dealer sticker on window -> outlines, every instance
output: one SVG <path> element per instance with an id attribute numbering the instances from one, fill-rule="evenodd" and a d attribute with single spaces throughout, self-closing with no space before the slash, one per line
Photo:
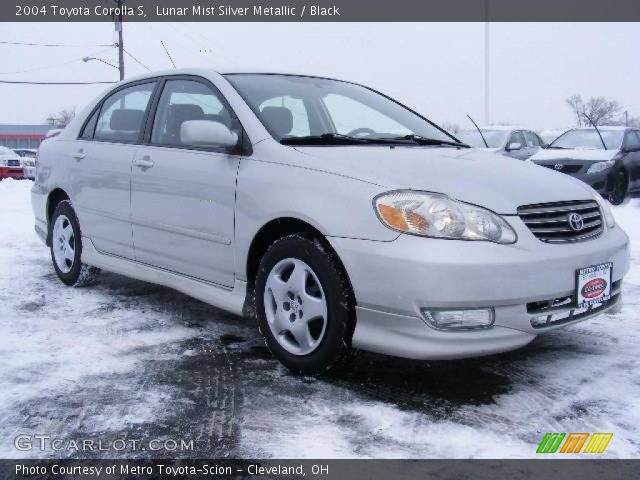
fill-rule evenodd
<path id="1" fill-rule="evenodd" d="M 609 262 L 580 269 L 577 271 L 576 294 L 576 308 L 592 306 L 591 305 L 605 302 L 610 299 L 611 289 L 611 280 L 613 264 Z"/>

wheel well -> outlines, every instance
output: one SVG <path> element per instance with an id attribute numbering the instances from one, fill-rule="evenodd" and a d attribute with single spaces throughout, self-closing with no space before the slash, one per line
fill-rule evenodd
<path id="1" fill-rule="evenodd" d="M 69 197 L 63 189 L 57 188 L 52 191 L 49 195 L 47 203 L 47 222 L 50 222 L 57 204 L 64 200 L 69 200 Z"/>
<path id="2" fill-rule="evenodd" d="M 355 294 L 348 274 L 341 260 L 325 236 L 318 230 L 308 223 L 299 219 L 286 217 L 273 220 L 262 227 L 255 236 L 251 244 L 247 258 L 246 272 L 247 276 L 247 297 L 250 303 L 253 303 L 253 298 L 255 290 L 255 281 L 261 259 L 271 244 L 277 240 L 288 235 L 297 234 L 304 234 L 314 238 L 321 242 L 323 247 L 335 257 L 341 269 L 350 288 L 353 303 L 355 306 Z M 249 314 L 255 305 L 247 305 Z"/>
<path id="3" fill-rule="evenodd" d="M 264 254 L 270 245 L 278 239 L 288 235 L 299 233 L 309 234 L 328 244 L 322 233 L 308 223 L 295 218 L 279 218 L 269 222 L 260 229 L 254 238 L 249 249 L 247 260 L 247 280 L 250 285 L 254 284 L 260 262 Z"/>

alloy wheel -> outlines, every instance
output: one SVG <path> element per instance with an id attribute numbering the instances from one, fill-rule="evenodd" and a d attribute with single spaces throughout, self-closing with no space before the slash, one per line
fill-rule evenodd
<path id="1" fill-rule="evenodd" d="M 266 316 L 271 332 L 280 345 L 288 352 L 295 355 L 307 355 L 313 352 L 321 343 L 326 331 L 328 316 L 326 298 L 318 277 L 308 264 L 296 258 L 287 258 L 278 262 L 272 269 L 267 278 L 264 293 L 264 303 Z"/>
<path id="2" fill-rule="evenodd" d="M 76 245 L 75 236 L 71 222 L 67 216 L 61 214 L 56 219 L 53 230 L 52 239 L 52 248 L 55 261 L 59 269 L 65 274 L 70 272 L 73 267 L 75 259 L 75 253 Z"/>

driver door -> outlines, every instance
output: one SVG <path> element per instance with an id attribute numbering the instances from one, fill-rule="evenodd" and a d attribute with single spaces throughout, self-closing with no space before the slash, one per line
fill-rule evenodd
<path id="1" fill-rule="evenodd" d="M 239 124 L 221 94 L 208 82 L 198 77 L 169 77 L 162 86 L 150 132 L 145 133 L 149 141 L 136 152 L 132 172 L 131 209 L 135 257 L 137 261 L 184 275 L 228 287 L 234 286 L 234 217 L 236 176 L 241 156 L 232 149 L 196 146 L 183 143 L 181 139 L 181 124 L 190 120 L 207 120 L 222 123 L 231 129 L 240 132 Z"/>

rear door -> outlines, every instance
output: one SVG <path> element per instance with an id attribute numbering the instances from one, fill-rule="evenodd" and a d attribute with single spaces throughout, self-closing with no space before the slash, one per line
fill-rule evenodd
<path id="1" fill-rule="evenodd" d="M 133 237 L 136 260 L 160 268 L 228 287 L 234 284 L 234 217 L 236 177 L 240 158 L 233 150 L 218 148 L 205 148 L 184 144 L 180 137 L 180 127 L 185 120 L 208 120 L 220 122 L 239 133 L 241 139 L 239 124 L 223 97 L 211 83 L 199 77 L 188 76 L 184 77 L 167 77 L 154 107 L 155 115 L 148 123 L 144 147 L 135 154 L 132 177 L 132 209 Z"/>
<path id="2" fill-rule="evenodd" d="M 528 156 L 526 142 L 524 135 L 522 131 L 513 131 L 506 143 L 506 155 L 516 159 L 525 160 Z M 520 149 L 514 150 L 508 150 L 509 146 L 515 143 L 520 144 Z"/>
<path id="3" fill-rule="evenodd" d="M 153 79 L 125 86 L 110 94 L 94 111 L 85 124 L 78 139 L 70 144 L 69 154 L 76 168 L 70 169 L 72 179 L 74 204 L 83 228 L 83 235 L 91 238 L 92 242 L 99 251 L 130 259 L 134 259 L 130 213 L 131 169 L 134 156 L 142 138 L 145 116 L 150 106 L 156 83 Z"/>
<path id="4" fill-rule="evenodd" d="M 542 141 L 537 134 L 531 131 L 526 131 L 524 132 L 527 148 L 527 153 L 526 151 L 527 156 L 525 159 L 530 157 L 540 150 L 542 146 Z"/>

